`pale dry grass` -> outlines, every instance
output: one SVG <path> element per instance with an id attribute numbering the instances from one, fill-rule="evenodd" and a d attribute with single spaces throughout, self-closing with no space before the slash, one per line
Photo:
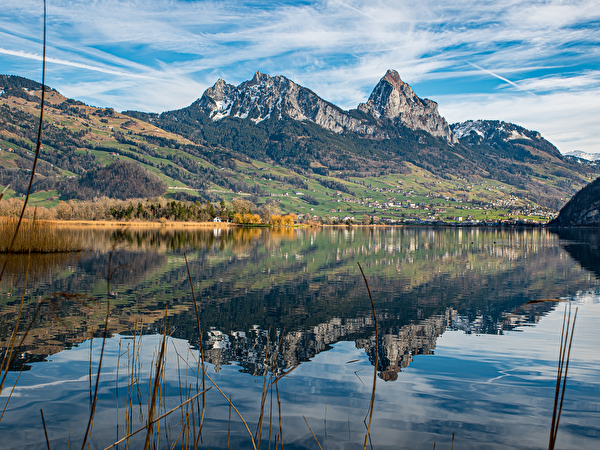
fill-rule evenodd
<path id="1" fill-rule="evenodd" d="M 74 233 L 68 228 L 62 227 L 52 222 L 38 221 L 34 224 L 33 220 L 24 219 L 19 230 L 12 252 L 15 253 L 26 253 L 30 251 L 34 253 L 48 253 L 71 252 L 81 251 L 85 249 L 85 244 L 80 234 Z M 18 223 L 18 219 L 14 217 L 0 217 L 0 253 L 7 253 Z"/>

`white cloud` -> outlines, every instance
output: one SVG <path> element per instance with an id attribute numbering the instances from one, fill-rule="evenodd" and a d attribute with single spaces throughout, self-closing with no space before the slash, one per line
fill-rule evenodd
<path id="1" fill-rule="evenodd" d="M 56 64 L 98 72 L 106 74 L 139 78 L 146 78 L 146 76 L 139 74 L 125 72 L 104 67 L 97 66 L 59 59 L 56 58 L 46 57 L 46 64 Z M 20 51 L 8 50 L 0 47 L 0 54 L 3 54 L 20 58 L 36 60 L 42 62 L 42 55 Z"/>
<path id="2" fill-rule="evenodd" d="M 480 104 L 483 84 L 468 82 L 485 80 L 485 76 L 506 81 L 488 85 L 489 99 L 499 89 L 506 95 L 523 96 L 516 87 L 535 93 L 576 92 L 582 89 L 597 89 L 600 85 L 600 35 L 594 25 L 600 18 L 596 0 L 504 1 L 434 0 L 426 2 L 415 0 L 322 0 L 310 2 L 263 2 L 148 0 L 118 0 L 77 1 L 55 0 L 49 4 L 49 55 L 55 67 L 49 66 L 49 78 L 65 88 L 69 86 L 89 86 L 89 91 L 73 87 L 70 91 L 83 93 L 83 101 L 111 101 L 107 106 L 142 105 L 157 111 L 183 106 L 199 96 L 198 88 L 209 87 L 219 76 L 237 85 L 258 70 L 272 74 L 283 74 L 312 89 L 327 100 L 346 108 L 352 108 L 367 98 L 372 88 L 388 68 L 395 68 L 410 84 L 429 83 L 428 95 L 446 109 L 444 93 L 462 91 L 459 100 L 471 96 L 473 104 Z M 31 32 L 40 28 L 41 5 L 35 0 L 12 2 L 0 0 L 0 36 L 4 53 L 0 54 L 0 62 L 6 69 L 29 75 L 39 69 L 31 55 L 40 54 L 40 33 Z M 134 81 L 135 76 L 148 81 Z"/>

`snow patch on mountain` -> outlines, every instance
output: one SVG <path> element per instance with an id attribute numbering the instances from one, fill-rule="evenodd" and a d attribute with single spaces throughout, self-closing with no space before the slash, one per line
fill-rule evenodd
<path id="1" fill-rule="evenodd" d="M 541 139 L 541 135 L 537 132 L 528 130 L 512 123 L 494 120 L 469 120 L 464 122 L 453 124 L 450 127 L 459 140 L 476 135 L 483 140 L 494 138 L 499 138 L 506 142 L 513 140 L 526 140 Z"/>
<path id="2" fill-rule="evenodd" d="M 509 135 L 506 139 L 506 140 L 510 140 L 521 139 L 531 140 L 531 138 L 515 130 L 511 130 L 509 131 Z"/>
<path id="3" fill-rule="evenodd" d="M 594 162 L 596 161 L 600 161 L 600 153 L 587 153 L 579 150 L 575 150 L 564 154 L 566 155 L 564 156 L 571 157 L 572 157 Z"/>
<path id="4" fill-rule="evenodd" d="M 463 137 L 468 136 L 472 133 L 478 134 L 481 138 L 485 138 L 485 126 L 481 120 L 477 120 L 475 121 L 471 120 L 464 122 L 460 123 L 451 125 L 452 130 L 455 135 L 458 139 L 462 139 Z"/>

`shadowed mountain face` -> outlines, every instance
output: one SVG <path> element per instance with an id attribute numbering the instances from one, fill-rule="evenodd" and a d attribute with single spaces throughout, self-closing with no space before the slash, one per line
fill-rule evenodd
<path id="1" fill-rule="evenodd" d="M 560 211 L 558 216 L 548 224 L 553 227 L 574 227 L 572 226 L 600 227 L 600 178 L 597 179 L 580 190 L 573 197 Z"/>
<path id="2" fill-rule="evenodd" d="M 161 320 L 167 307 L 172 335 L 200 345 L 184 253 L 188 260 L 198 304 L 206 358 L 218 367 L 238 362 L 244 372 L 263 374 L 265 353 L 283 343 L 276 365 L 283 369 L 309 359 L 340 341 L 353 341 L 374 359 L 374 323 L 365 286 L 356 263 L 361 262 L 373 293 L 379 327 L 379 369 L 382 379 L 394 380 L 400 370 L 410 364 L 414 355 L 431 353 L 439 336 L 450 328 L 467 332 L 496 334 L 523 323 L 534 323 L 553 306 L 546 304 L 524 311 L 504 322 L 507 316 L 529 300 L 562 297 L 567 283 L 570 290 L 585 289 L 589 284 L 588 273 L 564 253 L 556 236 L 543 230 L 522 231 L 397 228 L 365 228 L 357 229 L 308 229 L 286 230 L 251 229 L 162 232 L 156 230 L 134 231 L 119 234 L 117 250 L 111 259 L 110 288 L 107 284 L 109 250 L 116 241 L 111 233 L 98 233 L 97 249 L 68 260 L 45 276 L 37 269 L 35 282 L 28 288 L 23 319 L 26 324 L 38 314 L 17 366 L 38 359 L 102 334 L 107 295 L 111 305 L 110 333 L 161 333 Z M 18 308 L 22 280 L 12 277 L 1 285 L 0 330 L 4 341 L 9 334 Z"/>

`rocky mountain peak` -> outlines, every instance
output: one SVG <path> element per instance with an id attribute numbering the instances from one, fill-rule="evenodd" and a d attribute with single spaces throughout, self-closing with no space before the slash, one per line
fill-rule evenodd
<path id="1" fill-rule="evenodd" d="M 389 69 L 381 80 L 387 82 L 395 90 L 399 92 L 403 92 L 407 98 L 412 98 L 416 97 L 416 95 L 411 87 L 406 83 L 402 80 L 399 74 L 396 70 Z"/>
<path id="2" fill-rule="evenodd" d="M 226 117 L 232 117 L 252 120 L 255 124 L 271 118 L 279 120 L 286 116 L 294 120 L 302 121 L 309 120 L 328 130 L 338 133 L 350 131 L 368 135 L 376 135 L 376 126 L 365 124 L 363 120 L 352 117 L 346 112 L 332 104 L 325 101 L 308 89 L 298 85 L 284 76 L 272 76 L 257 71 L 251 80 L 246 81 L 237 86 L 231 85 L 220 79 L 210 88 L 205 91 L 202 98 L 195 104 L 214 121 L 220 120 Z"/>
<path id="3" fill-rule="evenodd" d="M 458 139 L 454 135 L 445 119 L 439 114 L 437 103 L 427 99 L 422 99 L 418 97 L 407 83 L 403 82 L 398 72 L 390 69 L 381 79 L 374 89 L 366 103 L 362 103 L 357 107 L 361 111 L 367 113 L 380 120 L 388 120 L 401 123 L 409 128 L 417 130 L 423 130 L 437 137 L 443 138 L 450 143 L 457 143 Z"/>
<path id="4" fill-rule="evenodd" d="M 268 81 L 272 78 L 267 74 L 261 73 L 260 71 L 256 71 L 251 81 L 252 84 L 255 84 L 267 81 Z"/>
<path id="5" fill-rule="evenodd" d="M 251 80 L 246 81 L 235 87 L 220 79 L 210 88 L 205 91 L 202 97 L 196 104 L 214 121 L 229 117 L 248 119 L 256 123 L 272 118 L 279 120 L 285 116 L 298 121 L 309 120 L 330 131 L 337 133 L 352 132 L 377 138 L 388 138 L 388 132 L 382 126 L 384 121 L 389 120 L 396 124 L 401 124 L 413 130 L 423 130 L 452 144 L 458 142 L 444 118 L 439 115 L 436 102 L 426 99 L 420 99 L 409 85 L 402 80 L 398 72 L 394 70 L 388 70 L 373 91 L 367 102 L 359 105 L 359 110 L 371 116 L 376 120 L 360 118 L 322 99 L 313 92 L 297 84 L 283 76 L 272 76 L 257 71 Z"/>

